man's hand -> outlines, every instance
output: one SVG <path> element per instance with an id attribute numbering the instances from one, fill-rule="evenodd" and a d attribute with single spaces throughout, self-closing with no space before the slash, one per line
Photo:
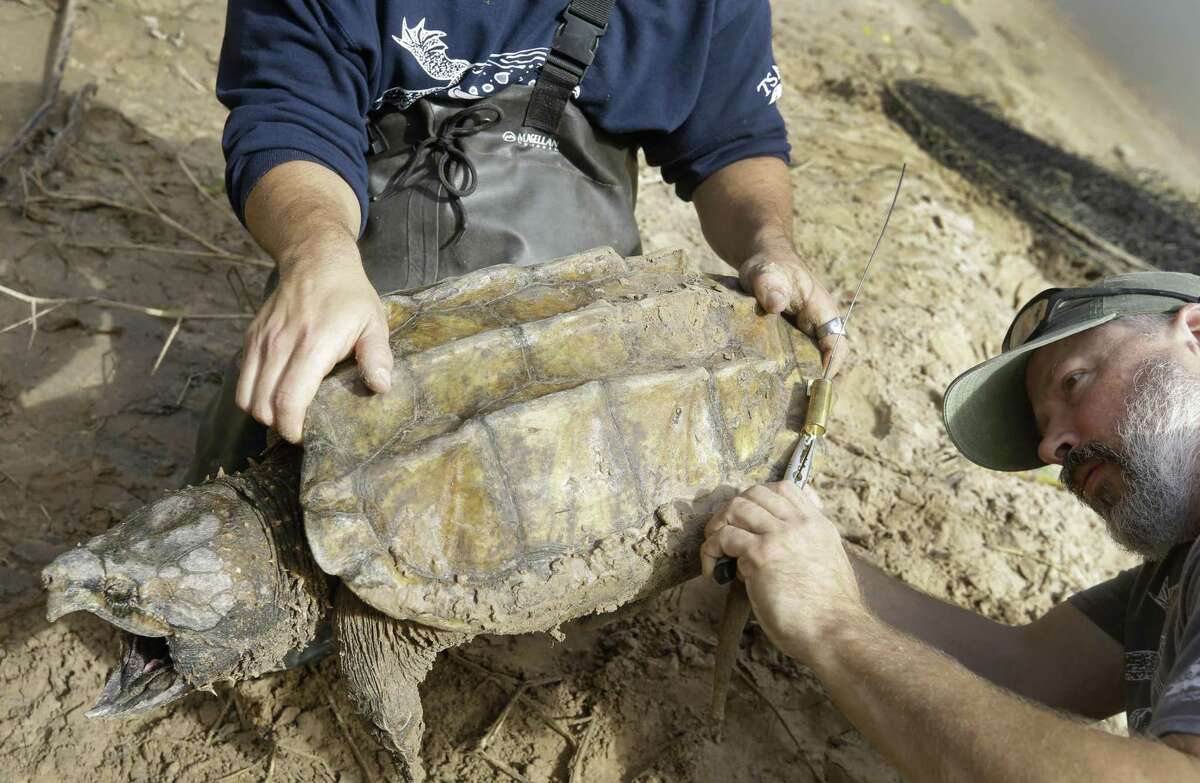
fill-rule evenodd
<path id="1" fill-rule="evenodd" d="M 1112 735 L 1016 697 L 976 676 L 951 658 L 884 623 L 864 607 L 851 566 L 835 528 L 817 507 L 788 482 L 749 488 L 709 521 L 702 550 L 703 572 L 709 576 L 719 555 L 735 556 L 757 619 L 778 648 L 812 669 L 837 708 L 907 780 L 964 780 L 998 783 L 1017 781 L 1102 781 L 1153 780 L 1200 781 L 1199 743 L 1187 735 L 1167 735 L 1162 742 Z"/>
<path id="2" fill-rule="evenodd" d="M 790 315 L 799 329 L 814 338 L 819 327 L 840 315 L 832 297 L 810 271 L 789 244 L 772 251 L 760 251 L 746 260 L 739 268 L 739 279 L 744 290 L 754 295 L 765 312 Z M 848 341 L 845 336 L 839 341 L 835 334 L 827 334 L 817 342 L 827 366 L 832 361 L 831 376 L 840 368 L 848 354 Z"/>
<path id="3" fill-rule="evenodd" d="M 738 559 L 738 575 L 745 583 L 755 615 L 776 647 L 804 662 L 809 660 L 813 645 L 821 642 L 829 628 L 851 617 L 868 613 L 859 594 L 857 581 L 838 532 L 807 494 L 788 481 L 750 487 L 709 520 L 701 550 L 702 570 L 709 577 L 718 558 L 725 554 Z"/>
<path id="4" fill-rule="evenodd" d="M 356 242 L 360 216 L 359 202 L 350 186 L 337 174 L 320 164 L 296 159 L 271 168 L 253 188 L 245 204 L 245 224 L 260 245 L 276 260 L 280 285 L 265 302 L 246 333 L 241 373 L 235 403 L 290 442 L 300 443 L 305 414 L 319 384 L 338 362 L 354 352 L 363 379 L 371 390 L 385 393 L 391 386 L 392 357 L 383 305 L 365 274 Z"/>
<path id="5" fill-rule="evenodd" d="M 391 386 L 392 354 L 388 340 L 388 327 L 383 305 L 363 271 L 356 248 L 352 246 L 314 261 L 300 261 L 282 268 L 279 286 L 266 301 L 246 333 L 242 368 L 236 395 L 237 404 L 265 425 L 274 427 L 284 439 L 296 444 L 301 441 L 305 413 L 321 381 L 339 361 L 354 352 L 363 381 L 375 392 L 387 392 Z"/>
<path id="6" fill-rule="evenodd" d="M 792 187 L 787 165 L 775 157 L 741 159 L 715 172 L 696 188 L 693 198 L 704 235 L 716 253 L 738 270 L 742 287 L 754 296 L 767 313 L 787 313 L 802 331 L 815 339 L 817 328 L 840 315 L 833 299 L 812 274 L 795 250 L 792 237 L 793 215 Z M 825 364 L 835 374 L 849 354 L 849 341 L 831 334 L 818 341 Z"/>

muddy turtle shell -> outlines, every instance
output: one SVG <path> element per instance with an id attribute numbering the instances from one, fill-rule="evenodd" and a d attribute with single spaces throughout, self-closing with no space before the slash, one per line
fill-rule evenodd
<path id="1" fill-rule="evenodd" d="M 730 280 L 720 281 L 690 270 L 681 251 L 625 259 L 605 248 L 534 267 L 497 266 L 407 294 L 385 296 L 395 360 L 390 393 L 370 395 L 349 365 L 324 381 L 306 419 L 301 497 L 308 540 L 320 568 L 342 579 L 359 597 L 388 615 L 449 629 L 500 632 L 529 631 L 627 600 L 628 560 L 652 561 L 665 503 L 699 501 L 778 473 L 796 436 L 804 378 L 817 370 L 818 355 L 808 340 L 778 316 L 766 315 Z"/>

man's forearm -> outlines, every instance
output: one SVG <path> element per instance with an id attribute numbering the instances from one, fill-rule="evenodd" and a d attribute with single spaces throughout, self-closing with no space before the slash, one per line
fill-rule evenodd
<path id="1" fill-rule="evenodd" d="M 980 675 L 1011 689 L 1013 684 L 1006 682 L 1006 665 L 996 659 L 1007 657 L 1005 653 L 1019 644 L 1019 629 L 992 621 L 980 615 L 928 595 L 887 574 L 859 557 L 851 555 L 851 561 L 865 603 L 874 614 L 886 623 L 952 656 Z"/>
<path id="2" fill-rule="evenodd" d="M 321 165 L 306 161 L 290 161 L 270 169 L 255 186 L 246 201 L 245 216 L 247 227 L 258 243 L 276 262 L 283 275 L 297 264 L 348 263 L 358 262 L 356 240 L 360 222 L 360 208 L 353 190 L 340 176 Z"/>
<path id="3" fill-rule="evenodd" d="M 1093 718 L 1105 718 L 1120 710 L 1122 698 L 1121 680 L 1123 660 L 1121 647 L 1071 605 L 1060 605 L 1033 623 L 1020 626 L 1006 625 L 933 597 L 911 587 L 853 555 L 851 560 L 864 602 L 876 616 L 889 625 L 949 655 L 976 674 L 1016 694 L 1054 708 Z"/>
<path id="4" fill-rule="evenodd" d="M 293 160 L 271 169 L 255 186 L 246 202 L 245 221 L 256 240 L 276 260 L 280 281 L 248 328 L 236 396 L 237 405 L 293 443 L 300 443 L 307 408 L 319 384 L 337 362 L 353 353 L 366 386 L 379 393 L 389 389 L 393 364 L 385 309 L 364 270 L 356 241 L 360 212 L 356 195 L 341 177 L 318 164 Z"/>
<path id="5" fill-rule="evenodd" d="M 1159 743 L 1118 737 L 1081 725 L 1046 709 L 1024 702 L 988 683 L 949 658 L 895 630 L 861 610 L 834 625 L 807 659 L 840 710 L 909 780 L 1038 781 L 1121 781 L 1141 779 L 1186 781 L 1200 779 L 1200 764 L 1195 757 Z"/>
<path id="6" fill-rule="evenodd" d="M 719 256 L 734 267 L 740 267 L 742 263 L 756 254 L 781 250 L 794 251 L 792 189 L 787 165 L 776 157 L 742 159 L 714 173 L 696 189 L 693 198 L 705 238 Z"/>

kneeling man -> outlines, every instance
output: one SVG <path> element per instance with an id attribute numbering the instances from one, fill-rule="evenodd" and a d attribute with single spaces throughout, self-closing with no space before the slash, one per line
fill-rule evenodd
<path id="1" fill-rule="evenodd" d="M 1200 780 L 1200 407 L 1200 276 L 1154 271 L 1109 278 L 1093 288 L 1045 290 L 1021 309 L 1004 339 L 1003 352 L 954 380 L 943 400 L 946 425 L 956 446 L 973 462 L 998 470 L 1026 470 L 1045 464 L 1062 465 L 1062 483 L 1104 518 L 1116 541 L 1145 558 L 1146 563 L 1072 597 L 1031 624 L 1011 628 L 921 594 L 846 553 L 836 529 L 809 496 L 787 483 L 751 487 L 710 520 L 701 556 L 707 575 L 720 555 L 734 556 L 761 626 L 782 650 L 812 668 L 846 716 L 909 780 L 1048 781 Z M 1100 732 L 1071 717 L 1104 718 L 1125 709 L 1131 738 Z"/>

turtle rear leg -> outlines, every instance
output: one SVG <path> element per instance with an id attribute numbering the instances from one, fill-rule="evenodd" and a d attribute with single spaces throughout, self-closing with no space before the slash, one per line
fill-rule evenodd
<path id="1" fill-rule="evenodd" d="M 389 617 L 362 602 L 352 591 L 343 586 L 336 593 L 334 623 L 340 658 L 340 671 L 352 701 L 396 760 L 406 781 L 417 783 L 425 779 L 420 756 L 421 743 L 424 730 L 423 712 L 418 688 L 430 670 L 438 653 L 443 650 L 466 642 L 472 636 L 464 633 L 444 631 Z"/>

